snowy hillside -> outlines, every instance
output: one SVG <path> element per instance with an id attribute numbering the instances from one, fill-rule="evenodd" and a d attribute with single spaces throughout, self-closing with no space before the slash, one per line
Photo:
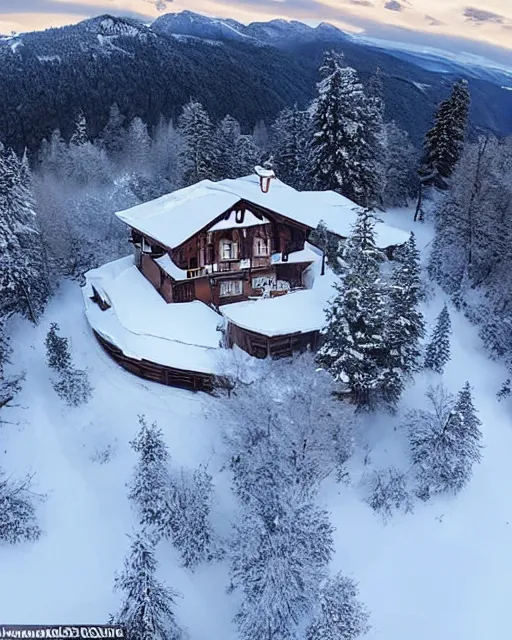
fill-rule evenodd
<path id="1" fill-rule="evenodd" d="M 128 536 L 138 523 L 127 498 L 127 487 L 136 458 L 129 444 L 139 429 L 137 415 L 145 415 L 148 422 L 157 421 L 163 431 L 174 468 L 192 469 L 207 462 L 215 484 L 213 523 L 219 537 L 229 535 L 234 506 L 222 433 L 223 421 L 214 416 L 231 400 L 186 392 L 140 380 L 119 368 L 99 347 L 87 326 L 79 285 L 64 282 L 37 327 L 19 319 L 10 323 L 13 351 L 11 370 L 26 370 L 26 379 L 13 407 L 2 412 L 2 465 L 8 473 L 35 472 L 36 490 L 47 494 L 47 501 L 38 508 L 45 535 L 37 542 L 0 547 L 0 566 L 7 579 L 0 583 L 1 618 L 12 623 L 104 623 L 118 608 L 120 595 L 112 593 L 114 574 L 119 571 L 130 544 Z M 318 504 L 327 508 L 335 528 L 335 553 L 330 572 L 340 571 L 359 582 L 360 597 L 371 612 L 369 640 L 430 640 L 434 638 L 505 639 L 509 629 L 509 576 L 512 570 L 510 539 L 512 523 L 508 497 L 512 486 L 512 471 L 508 461 L 512 445 L 512 420 L 510 404 L 496 402 L 496 392 L 507 375 L 502 365 L 490 362 L 472 325 L 450 306 L 453 329 L 451 341 L 452 356 L 443 380 L 455 394 L 469 378 L 484 432 L 483 462 L 476 466 L 471 483 L 456 497 L 435 497 L 427 503 L 415 502 L 413 514 L 395 515 L 387 524 L 364 502 L 364 481 L 373 469 L 404 464 L 405 436 L 399 427 L 406 410 L 423 406 L 425 387 L 438 381 L 438 374 L 420 374 L 414 387 L 408 388 L 395 417 L 384 413 L 363 420 L 357 430 L 355 452 L 348 465 L 349 483 L 323 482 Z M 181 593 L 175 609 L 178 622 L 188 631 L 190 640 L 233 640 L 238 636 L 233 622 L 240 595 L 225 593 L 230 581 L 227 564 L 222 561 L 200 565 L 193 573 L 180 567 L 180 558 L 170 542 L 162 541 L 158 546 L 159 577 Z M 45 359 L 44 339 L 52 321 L 59 324 L 62 334 L 69 337 L 76 366 L 88 369 L 94 392 L 90 402 L 78 408 L 67 408 L 54 393 Z M 415 232 L 425 256 L 433 235 L 428 225 L 413 225 L 411 211 L 399 210 L 384 214 L 392 224 Z M 446 299 L 437 291 L 423 308 L 430 328 Z M 259 363 L 255 369 L 266 372 L 267 363 Z"/>

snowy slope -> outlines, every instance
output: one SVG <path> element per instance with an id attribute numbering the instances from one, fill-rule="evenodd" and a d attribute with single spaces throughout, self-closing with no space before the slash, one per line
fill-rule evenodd
<path id="1" fill-rule="evenodd" d="M 135 461 L 128 443 L 137 430 L 137 415 L 142 413 L 162 426 L 174 465 L 192 467 L 208 459 L 216 486 L 215 522 L 219 532 L 227 533 L 232 506 L 226 473 L 222 472 L 223 452 L 219 437 L 220 425 L 205 417 L 205 409 L 212 399 L 142 381 L 121 370 L 99 349 L 86 324 L 78 285 L 66 283 L 52 302 L 38 327 L 19 321 L 13 322 L 13 364 L 28 371 L 26 381 L 15 407 L 6 412 L 8 423 L 2 427 L 2 463 L 10 472 L 35 471 L 39 489 L 50 494 L 40 513 L 46 536 L 37 543 L 0 548 L 0 565 L 4 579 L 0 583 L 0 617 L 10 623 L 103 622 L 118 604 L 111 590 L 114 572 L 120 568 L 134 521 L 127 502 L 125 485 Z M 483 423 L 485 450 L 469 487 L 455 498 L 437 498 L 425 505 L 417 504 L 413 515 L 397 516 L 386 526 L 362 500 L 359 482 L 371 468 L 403 460 L 403 436 L 397 427 L 401 417 L 371 417 L 359 434 L 358 453 L 350 463 L 351 486 L 326 483 L 322 495 L 336 526 L 336 553 L 332 569 L 341 569 L 359 582 L 361 598 L 370 608 L 372 629 L 364 640 L 485 640 L 506 640 L 509 636 L 512 513 L 509 496 L 512 489 L 512 405 L 496 403 L 495 394 L 506 376 L 505 368 L 487 358 L 475 329 L 452 307 L 452 357 L 444 379 L 452 391 L 457 391 L 468 377 L 474 387 L 475 403 Z M 188 628 L 190 640 L 235 640 L 236 634 L 232 622 L 237 598 L 224 593 L 229 581 L 225 565 L 201 566 L 193 575 L 180 568 L 171 545 L 159 547 L 160 575 L 183 594 L 176 609 L 179 622 Z M 63 334 L 71 337 L 76 365 L 89 368 L 95 392 L 91 403 L 79 409 L 65 409 L 52 390 L 42 344 L 51 321 L 59 322 Z M 407 392 L 402 410 L 420 404 L 429 376 L 424 376 Z M 397 211 L 384 214 L 394 225 L 413 229 L 409 214 Z M 438 291 L 425 309 L 430 322 L 438 314 L 445 297 Z M 420 246 L 427 247 L 432 237 L 427 226 L 415 225 Z M 109 446 L 113 450 L 111 461 L 101 465 L 93 459 Z"/>

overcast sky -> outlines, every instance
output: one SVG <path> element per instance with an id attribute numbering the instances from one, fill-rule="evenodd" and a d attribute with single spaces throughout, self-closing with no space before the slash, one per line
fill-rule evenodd
<path id="1" fill-rule="evenodd" d="M 160 0 L 166 11 L 179 11 L 187 9 L 219 17 L 230 17 L 246 23 L 257 20 L 268 20 L 276 17 L 301 20 L 312 24 L 328 21 L 344 29 L 370 36 L 429 45 L 487 56 L 512 65 L 512 0 L 419 0 L 175 0 L 171 2 Z M 72 23 L 91 16 L 106 13 L 130 15 L 149 21 L 162 14 L 156 7 L 157 0 L 0 0 L 0 33 L 39 29 Z"/>

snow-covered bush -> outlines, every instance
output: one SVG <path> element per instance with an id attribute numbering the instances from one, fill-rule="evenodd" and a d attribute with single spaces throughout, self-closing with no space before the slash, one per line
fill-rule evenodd
<path id="1" fill-rule="evenodd" d="M 78 369 L 73 366 L 70 352 L 68 339 L 58 335 L 59 327 L 56 323 L 52 323 L 45 340 L 47 356 L 47 364 L 57 375 L 52 381 L 52 385 L 58 396 L 70 406 L 76 407 L 88 401 L 92 395 L 93 390 L 86 371 Z"/>
<path id="2" fill-rule="evenodd" d="M 15 544 L 24 541 L 35 541 L 41 536 L 42 532 L 37 522 L 36 513 L 36 504 L 45 499 L 45 496 L 37 494 L 32 491 L 32 476 L 27 476 L 21 480 L 14 480 L 7 478 L 4 472 L 0 469 L 0 540 L 11 544 Z"/>
<path id="3" fill-rule="evenodd" d="M 237 495 L 246 502 L 256 487 L 266 486 L 272 491 L 278 492 L 282 486 L 292 486 L 298 495 L 313 495 L 323 479 L 334 472 L 340 477 L 344 475 L 345 465 L 353 450 L 354 407 L 339 401 L 334 395 L 338 388 L 330 375 L 316 366 L 312 354 L 306 354 L 292 359 L 273 362 L 265 376 L 249 384 L 237 386 L 230 398 L 224 397 L 217 406 L 219 416 L 224 426 L 224 435 L 230 456 L 229 465 L 232 471 Z"/>
<path id="4" fill-rule="evenodd" d="M 436 493 L 451 492 L 456 493 L 468 482 L 472 474 L 473 464 L 481 461 L 480 441 L 482 437 L 480 429 L 481 423 L 477 416 L 473 404 L 470 384 L 466 383 L 456 400 L 441 386 L 430 388 L 426 395 L 431 410 L 417 410 L 410 413 L 407 419 L 412 457 L 418 482 L 417 493 L 421 499 L 426 500 Z"/>
<path id="5" fill-rule="evenodd" d="M 382 515 L 385 521 L 391 518 L 394 511 L 399 511 L 405 513 L 412 512 L 413 508 L 412 502 L 412 498 L 408 489 L 406 474 L 392 466 L 388 468 L 374 471 L 366 482 L 368 486 L 368 495 L 366 501 L 373 510 Z"/>
<path id="6" fill-rule="evenodd" d="M 358 590 L 357 585 L 353 580 L 340 573 L 326 581 L 321 590 L 318 610 L 312 623 L 309 627 L 306 634 L 306 640 L 352 640 L 368 632 L 370 628 L 368 623 L 369 614 L 366 608 L 358 599 Z"/>

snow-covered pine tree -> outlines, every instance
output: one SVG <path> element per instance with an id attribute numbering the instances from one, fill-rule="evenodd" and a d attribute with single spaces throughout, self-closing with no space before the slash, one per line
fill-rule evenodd
<path id="1" fill-rule="evenodd" d="M 340 247 L 340 238 L 329 231 L 324 221 L 322 219 L 310 235 L 309 242 L 323 251 L 323 258 L 321 275 L 324 275 L 325 271 L 325 261 L 327 261 L 330 267 L 335 273 L 340 274 L 341 272 L 341 266 L 339 261 Z"/>
<path id="2" fill-rule="evenodd" d="M 56 323 L 51 323 L 50 327 L 45 340 L 46 352 L 47 356 L 46 361 L 48 367 L 57 372 L 62 373 L 71 367 L 71 358 L 68 339 L 59 335 L 59 325 Z"/>
<path id="3" fill-rule="evenodd" d="M 369 613 L 366 608 L 358 599 L 358 586 L 353 580 L 339 573 L 335 576 L 327 580 L 321 589 L 318 610 L 311 625 L 307 628 L 306 640 L 352 640 L 370 631 L 369 620 Z"/>
<path id="4" fill-rule="evenodd" d="M 323 190 L 331 189 L 339 192 L 362 206 L 373 206 L 378 202 L 382 185 L 380 170 L 376 150 L 380 145 L 381 119 L 375 101 L 367 98 L 355 70 L 348 67 L 343 67 L 340 55 L 334 52 L 327 52 L 320 70 L 321 80 L 318 85 L 318 97 L 312 106 L 314 135 L 313 140 L 312 171 L 317 187 Z"/>
<path id="5" fill-rule="evenodd" d="M 146 123 L 143 122 L 141 118 L 135 117 L 130 123 L 125 134 L 123 149 L 123 153 L 125 166 L 138 175 L 145 175 L 149 173 L 150 169 L 150 156 L 151 140 Z"/>
<path id="6" fill-rule="evenodd" d="M 116 102 L 110 107 L 109 118 L 99 137 L 99 141 L 102 146 L 107 152 L 112 159 L 119 160 L 122 152 L 123 144 L 123 140 L 125 136 L 124 126 L 125 118 L 121 113 Z"/>
<path id="7" fill-rule="evenodd" d="M 315 608 L 320 585 L 325 576 L 326 568 L 333 552 L 332 529 L 326 512 L 309 503 L 296 503 L 284 494 L 274 506 L 266 504 L 265 515 L 260 515 L 254 506 L 242 508 L 234 527 L 235 532 L 231 549 L 231 566 L 232 586 L 241 590 L 243 598 L 235 619 L 241 640 L 290 640 L 298 636 L 301 627 Z M 259 493 L 260 503 L 266 502 L 266 493 Z"/>
<path id="8" fill-rule="evenodd" d="M 253 131 L 252 138 L 256 146 L 261 150 L 266 150 L 268 146 L 269 142 L 269 135 L 268 130 L 266 124 L 264 120 L 259 120 L 256 124 Z"/>
<path id="9" fill-rule="evenodd" d="M 233 179 L 239 177 L 238 170 L 240 164 L 237 157 L 237 149 L 241 133 L 240 126 L 237 120 L 228 115 L 216 126 L 214 135 L 215 153 L 214 176 L 216 180 Z"/>
<path id="10" fill-rule="evenodd" d="M 407 475 L 402 471 L 392 466 L 384 469 L 375 470 L 367 480 L 368 492 L 366 501 L 373 510 L 381 515 L 386 523 L 392 516 L 394 511 L 400 511 L 404 513 L 410 513 L 413 509 L 411 496 L 407 484 Z"/>
<path id="11" fill-rule="evenodd" d="M 0 315 L 0 410 L 8 405 L 12 401 L 16 394 L 20 389 L 23 376 L 19 375 L 7 377 L 5 373 L 5 367 L 8 362 L 11 351 L 8 338 L 5 332 L 5 325 L 4 320 Z M 0 416 L 0 426 L 2 421 Z"/>
<path id="12" fill-rule="evenodd" d="M 450 347 L 451 321 L 446 303 L 438 317 L 425 353 L 424 366 L 426 369 L 430 369 L 439 373 L 443 373 L 444 367 L 450 359 Z"/>
<path id="13" fill-rule="evenodd" d="M 29 318 L 32 322 L 36 322 L 43 309 L 49 294 L 49 286 L 46 262 L 33 201 L 31 179 L 26 157 L 20 160 L 14 152 L 4 150 L 0 145 L 0 315 L 6 316 L 13 313 L 19 313 Z"/>
<path id="14" fill-rule="evenodd" d="M 419 306 L 421 296 L 420 257 L 416 245 L 415 237 L 412 233 L 406 244 L 397 251 L 397 258 L 394 263 L 390 287 L 390 301 L 386 322 L 386 341 L 389 352 L 389 365 L 383 385 L 383 396 L 392 408 L 396 406 L 402 392 L 406 378 L 419 368 L 419 358 L 421 354 L 419 341 L 424 337 L 425 331 L 424 321 Z"/>
<path id="15" fill-rule="evenodd" d="M 412 411 L 407 419 L 412 457 L 418 481 L 417 493 L 421 499 L 426 500 L 436 493 L 457 492 L 470 480 L 473 464 L 481 461 L 480 444 L 482 436 L 480 429 L 481 423 L 476 414 L 472 398 L 470 384 L 466 383 L 458 395 L 457 401 L 441 386 L 430 388 L 426 395 L 431 407 L 429 411 Z"/>
<path id="16" fill-rule="evenodd" d="M 383 204 L 387 207 L 405 207 L 409 205 L 410 200 L 417 196 L 418 190 L 418 180 L 417 167 L 419 154 L 410 140 L 407 132 L 399 128 L 394 120 L 384 124 L 384 146 L 385 152 L 384 163 L 385 167 L 384 178 Z"/>
<path id="17" fill-rule="evenodd" d="M 206 179 L 213 179 L 216 154 L 213 125 L 207 112 L 199 102 L 192 100 L 184 106 L 178 122 L 180 132 L 183 138 L 184 146 L 182 153 L 182 160 L 184 168 L 184 180 L 186 185 L 190 185 Z"/>
<path id="18" fill-rule="evenodd" d="M 80 111 L 76 119 L 75 128 L 70 140 L 70 145 L 79 146 L 88 143 L 87 127 L 87 123 L 84 112 Z"/>
<path id="19" fill-rule="evenodd" d="M 279 113 L 272 127 L 271 152 L 274 158 L 274 167 L 276 174 L 281 181 L 299 190 L 307 190 L 311 185 L 311 177 L 312 127 L 311 114 L 307 111 L 300 110 L 296 104 L 292 107 L 287 107 Z"/>
<path id="20" fill-rule="evenodd" d="M 212 478 L 207 469 L 206 465 L 202 465 L 193 472 L 191 480 L 182 473 L 181 482 L 176 487 L 175 505 L 179 508 L 180 513 L 178 522 L 168 527 L 172 532 L 171 536 L 174 545 L 180 552 L 183 564 L 186 568 L 193 569 L 199 564 L 210 559 L 212 555 L 213 532 L 210 521 L 210 517 L 213 489 Z"/>
<path id="21" fill-rule="evenodd" d="M 335 379 L 347 384 L 354 403 L 361 409 L 372 409 L 382 397 L 382 386 L 389 362 L 385 333 L 385 288 L 380 279 L 380 265 L 383 258 L 376 246 L 374 233 L 375 217 L 369 210 L 360 211 L 351 234 L 344 246 L 342 257 L 347 267 L 341 283 L 335 285 L 336 293 L 327 311 L 327 323 L 323 330 L 324 341 L 317 355 L 317 362 L 329 371 Z"/>
<path id="22" fill-rule="evenodd" d="M 139 516 L 141 525 L 149 525 L 155 528 L 161 535 L 166 535 L 166 525 L 172 517 L 176 515 L 173 508 L 175 488 L 169 472 L 170 457 L 164 440 L 162 431 L 155 422 L 149 424 L 143 416 L 139 416 L 140 429 L 136 437 L 130 443 L 131 447 L 138 455 L 138 461 L 136 465 L 129 486 L 129 498 L 132 502 Z"/>
<path id="23" fill-rule="evenodd" d="M 92 394 L 92 389 L 86 371 L 77 369 L 73 365 L 69 348 L 69 343 L 67 339 L 58 335 L 59 327 L 56 323 L 52 323 L 45 341 L 47 357 L 47 365 L 56 373 L 56 377 L 52 381 L 53 387 L 59 397 L 65 401 L 68 406 L 76 407 L 88 401 Z"/>
<path id="24" fill-rule="evenodd" d="M 248 135 L 240 135 L 237 141 L 235 152 L 235 157 L 236 161 L 234 167 L 237 177 L 249 175 L 254 173 L 254 167 L 260 163 L 262 156 L 262 151 L 256 144 L 252 136 Z"/>
<path id="25" fill-rule="evenodd" d="M 448 185 L 447 181 L 452 174 L 461 156 L 467 128 L 470 102 L 470 96 L 466 80 L 460 80 L 453 85 L 450 97 L 441 102 L 436 113 L 433 127 L 426 133 L 424 143 L 424 153 L 419 170 L 420 180 L 420 192 L 415 216 L 415 220 L 422 219 L 422 203 L 425 187 L 435 186 L 440 189 L 447 189 Z"/>
<path id="26" fill-rule="evenodd" d="M 135 535 L 132 542 L 129 556 L 125 559 L 123 572 L 115 579 L 114 590 L 124 592 L 124 599 L 118 614 L 112 617 L 112 622 L 123 626 L 128 640 L 179 640 L 182 636 L 182 631 L 177 623 L 173 609 L 178 593 L 158 581 L 155 575 L 158 566 L 154 553 L 154 542 L 143 532 Z"/>

